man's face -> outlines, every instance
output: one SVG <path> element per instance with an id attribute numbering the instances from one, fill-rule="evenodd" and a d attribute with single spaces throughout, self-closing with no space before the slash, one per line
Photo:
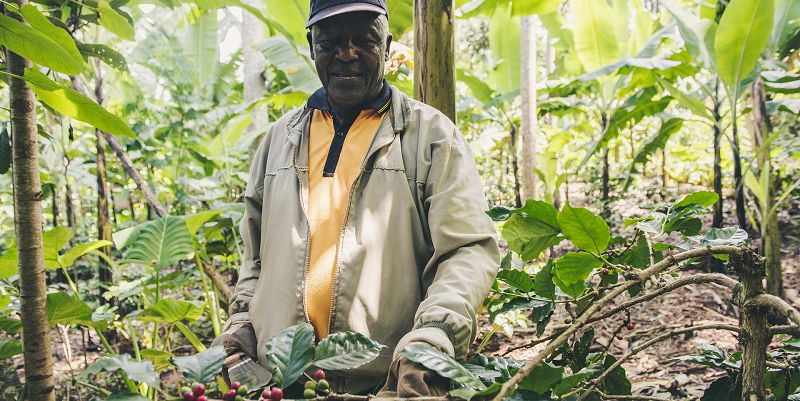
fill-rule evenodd
<path id="1" fill-rule="evenodd" d="M 328 94 L 329 101 L 334 107 L 353 108 L 374 98 L 381 90 L 385 63 L 392 39 L 385 21 L 378 14 L 369 12 L 353 12 L 342 14 L 325 19 L 312 26 L 308 38 L 318 75 Z"/>

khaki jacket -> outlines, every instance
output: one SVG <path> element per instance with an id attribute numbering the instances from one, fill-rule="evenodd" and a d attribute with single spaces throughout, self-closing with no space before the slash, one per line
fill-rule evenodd
<path id="1" fill-rule="evenodd" d="M 500 265 L 496 231 L 485 212 L 488 208 L 473 158 L 466 142 L 453 123 L 436 109 L 418 102 L 392 87 L 392 103 L 373 140 L 352 191 L 340 240 L 340 252 L 334 282 L 329 331 L 357 331 L 387 346 L 376 360 L 330 381 L 336 391 L 359 392 L 379 384 L 385 378 L 394 354 L 411 341 L 425 341 L 458 358 L 463 358 L 477 333 L 476 311 L 488 293 Z M 308 321 L 304 305 L 304 281 L 308 267 L 309 229 L 306 212 L 308 193 L 308 133 L 312 109 L 304 107 L 291 111 L 274 123 L 255 154 L 245 195 L 245 212 L 240 228 L 244 246 L 243 261 L 231 305 L 228 325 L 251 320 L 257 338 L 259 362 L 266 366 L 265 343 L 271 337 L 287 327 Z"/>

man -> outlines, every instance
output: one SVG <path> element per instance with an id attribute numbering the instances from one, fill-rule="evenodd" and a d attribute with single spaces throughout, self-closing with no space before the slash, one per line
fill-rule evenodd
<path id="1" fill-rule="evenodd" d="M 214 343 L 225 345 L 227 353 L 244 352 L 266 366 L 265 342 L 284 328 L 303 322 L 312 323 L 318 340 L 332 332 L 357 331 L 388 347 L 375 361 L 356 369 L 328 374 L 335 392 L 361 393 L 377 390 L 384 381 L 383 391 L 403 396 L 438 395 L 447 391 L 448 381 L 399 355 L 401 349 L 412 342 L 425 342 L 457 358 L 464 358 L 477 333 L 475 312 L 488 292 L 498 268 L 499 257 L 494 226 L 485 214 L 487 205 L 474 162 L 466 143 L 454 124 L 437 110 L 407 97 L 382 78 L 391 43 L 385 0 L 312 0 L 307 29 L 311 54 L 323 87 L 309 98 L 305 106 L 290 112 L 274 123 L 255 155 L 245 195 L 245 213 L 240 229 L 244 244 L 243 261 L 224 332 Z"/>

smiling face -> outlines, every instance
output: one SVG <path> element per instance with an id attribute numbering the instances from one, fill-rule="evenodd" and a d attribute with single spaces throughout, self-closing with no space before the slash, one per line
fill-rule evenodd
<path id="1" fill-rule="evenodd" d="M 351 12 L 330 17 L 313 25 L 308 35 L 312 58 L 314 59 L 318 75 L 328 95 L 328 100 L 334 110 L 351 110 L 377 96 L 382 88 L 383 74 L 392 38 L 388 31 L 388 23 L 385 16 L 369 12 Z"/>

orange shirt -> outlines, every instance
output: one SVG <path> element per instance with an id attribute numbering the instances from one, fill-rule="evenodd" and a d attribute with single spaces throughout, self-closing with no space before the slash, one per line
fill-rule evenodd
<path id="1" fill-rule="evenodd" d="M 310 226 L 310 240 L 309 265 L 306 278 L 305 294 L 305 306 L 310 322 L 314 326 L 317 339 L 321 339 L 329 335 L 329 321 L 332 305 L 334 277 L 336 273 L 340 240 L 344 226 L 352 186 L 359 175 L 365 157 L 384 115 L 373 109 L 363 109 L 347 133 L 334 174 L 330 177 L 323 177 L 323 170 L 335 133 L 332 115 L 325 111 L 314 109 L 312 118 L 309 137 L 309 181 L 308 214 Z"/>

